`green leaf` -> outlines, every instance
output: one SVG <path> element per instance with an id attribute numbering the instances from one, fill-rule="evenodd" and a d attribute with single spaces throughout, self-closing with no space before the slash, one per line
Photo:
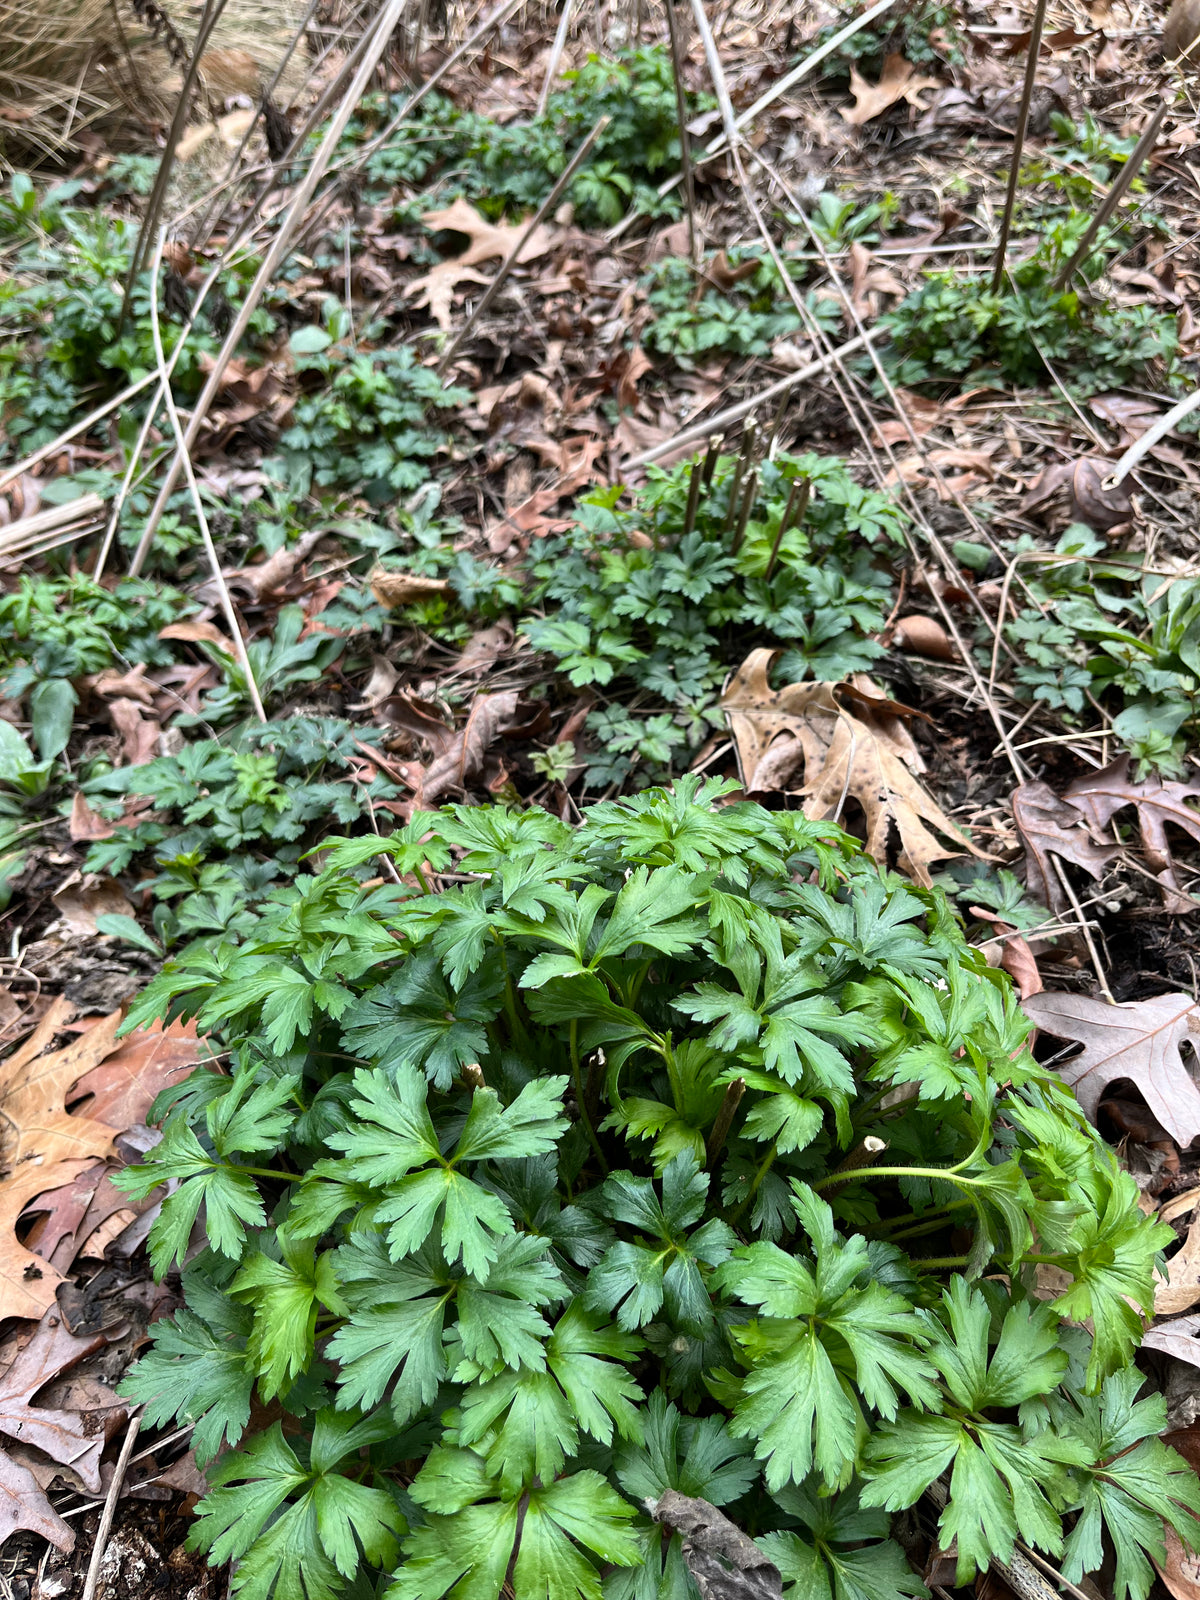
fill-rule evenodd
<path id="1" fill-rule="evenodd" d="M 488 1499 L 472 1505 L 453 1497 L 454 1515 L 433 1515 L 404 1542 L 404 1559 L 384 1600 L 441 1600 L 453 1590 L 456 1600 L 497 1600 L 511 1562 L 514 1600 L 601 1600 L 600 1573 L 588 1554 L 610 1565 L 631 1566 L 640 1558 L 637 1542 L 626 1524 L 636 1514 L 595 1471 L 578 1471 L 518 1498 Z M 443 1502 L 446 1465 L 438 1461 L 434 1499 Z M 424 1470 L 413 1483 L 412 1494 L 419 1503 L 425 1503 Z"/>
<path id="2" fill-rule="evenodd" d="M 162 947 L 130 916 L 116 913 L 98 915 L 95 920 L 97 932 L 118 938 L 157 957 L 162 957 Z"/>
<path id="3" fill-rule="evenodd" d="M 836 1239 L 829 1207 L 801 1185 L 796 1185 L 796 1206 L 814 1246 L 814 1267 L 768 1242 L 738 1248 L 717 1274 L 719 1284 L 747 1305 L 760 1307 L 765 1315 L 733 1330 L 749 1368 L 734 1414 L 733 1433 L 754 1438 L 770 1489 L 804 1481 L 814 1466 L 831 1489 L 847 1484 L 867 1430 L 866 1408 L 895 1418 L 901 1390 L 922 1406 L 937 1404 L 932 1368 L 920 1350 L 926 1341 L 925 1324 L 901 1296 L 872 1280 L 865 1238 L 856 1235 L 845 1245 Z"/>
<path id="4" fill-rule="evenodd" d="M 229 1289 L 231 1296 L 254 1307 L 254 1324 L 246 1353 L 257 1368 L 261 1393 L 266 1400 L 277 1394 L 308 1368 L 314 1351 L 317 1314 L 322 1305 L 340 1316 L 347 1314 L 330 1251 L 317 1255 L 311 1241 L 283 1241 L 284 1261 L 276 1261 L 260 1252 L 247 1257 Z"/>
<path id="5" fill-rule="evenodd" d="M 888 1518 L 880 1511 L 862 1508 L 852 1490 L 833 1497 L 818 1497 L 809 1486 L 790 1486 L 776 1494 L 778 1506 L 804 1526 L 805 1537 L 792 1532 L 768 1533 L 757 1541 L 783 1576 L 786 1600 L 893 1600 L 897 1596 L 924 1597 L 929 1593 L 909 1565 L 900 1547 L 888 1537 Z"/>
<path id="6" fill-rule="evenodd" d="M 602 1327 L 576 1301 L 563 1314 L 545 1346 L 545 1371 L 507 1372 L 472 1387 L 464 1397 L 460 1442 L 486 1450 L 488 1470 L 498 1477 L 506 1494 L 518 1491 L 536 1477 L 545 1482 L 558 1476 L 566 1455 L 576 1453 L 580 1430 L 607 1446 L 616 1430 L 624 1439 L 641 1439 L 641 1425 L 636 1403 L 642 1392 L 621 1363 L 633 1360 L 641 1342 L 612 1327 Z M 494 1433 L 494 1443 L 484 1443 Z"/>
<path id="7" fill-rule="evenodd" d="M 59 755 L 67 746 L 70 739 L 78 697 L 70 681 L 64 678 L 45 678 L 36 685 L 29 696 L 29 706 L 33 738 L 43 760 L 48 761 Z"/>
<path id="8" fill-rule="evenodd" d="M 28 773 L 34 770 L 37 764 L 25 740 L 13 725 L 5 719 L 0 719 L 0 782 L 16 784 Z"/>
<path id="9" fill-rule="evenodd" d="M 404 1531 L 404 1521 L 393 1497 L 385 1490 L 337 1473 L 336 1464 L 379 1435 L 379 1430 L 350 1424 L 324 1411 L 315 1418 L 310 1467 L 306 1468 L 285 1440 L 278 1422 L 208 1471 L 213 1490 L 196 1507 L 197 1524 L 188 1546 L 207 1551 L 214 1566 L 237 1561 L 231 1589 L 248 1600 L 268 1600 L 269 1595 L 305 1595 L 311 1600 L 324 1600 L 342 1588 L 337 1578 L 352 1578 L 362 1557 L 378 1566 L 395 1558 L 396 1536 Z"/>
<path id="10" fill-rule="evenodd" d="M 1161 1567 L 1166 1555 L 1162 1524 L 1168 1521 L 1189 1547 L 1200 1547 L 1200 1487 L 1192 1468 L 1157 1438 L 1166 1426 L 1166 1404 L 1161 1394 L 1135 1400 L 1143 1382 L 1141 1373 L 1131 1367 L 1106 1379 L 1099 1396 L 1076 1397 L 1079 1415 L 1069 1423 L 1086 1448 L 1086 1461 L 1078 1466 L 1073 1477 L 1081 1485 L 1080 1514 L 1066 1542 L 1063 1572 L 1071 1583 L 1099 1570 L 1104 1559 L 1103 1528 L 1117 1553 L 1113 1590 L 1117 1600 L 1145 1600 L 1155 1579 L 1151 1559 Z"/>
<path id="11" fill-rule="evenodd" d="M 132 1367 L 118 1390 L 126 1398 L 146 1407 L 142 1425 L 164 1427 L 175 1419 L 181 1427 L 193 1424 L 192 1445 L 201 1468 L 226 1446 L 236 1447 L 250 1418 L 255 1372 L 244 1351 L 251 1318 L 247 1313 L 240 1339 L 223 1333 L 186 1307 L 151 1325 L 152 1348 Z"/>
<path id="12" fill-rule="evenodd" d="M 741 1497 L 754 1483 L 760 1473 L 747 1444 L 732 1437 L 721 1417 L 685 1417 L 660 1389 L 653 1391 L 641 1412 L 643 1442 L 622 1442 L 615 1450 L 616 1476 L 622 1488 L 636 1502 L 657 1501 L 668 1487 L 691 1497 L 702 1498 L 719 1507 Z"/>

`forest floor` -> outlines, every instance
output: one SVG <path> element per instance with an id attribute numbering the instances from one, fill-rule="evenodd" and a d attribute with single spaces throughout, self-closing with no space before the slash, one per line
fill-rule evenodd
<path id="1" fill-rule="evenodd" d="M 1058 1068 L 1178 1242 L 1151 1335 L 1173 1443 L 1200 1467 L 1193 1305 L 1200 1305 L 1200 1099 L 1188 1043 L 1200 1029 L 1200 411 L 1158 426 L 1196 387 L 1200 342 L 1200 134 L 1194 70 L 1163 55 L 1162 12 L 1143 0 L 1050 0 L 1029 86 L 1030 9 L 900 0 L 863 25 L 859 8 L 741 1 L 676 9 L 678 84 L 691 161 L 680 182 L 680 107 L 664 10 L 632 1 L 558 11 L 507 4 L 493 18 L 423 5 L 350 105 L 361 17 L 322 10 L 265 111 L 279 45 L 211 60 L 164 195 L 151 200 L 167 125 L 85 124 L 49 155 L 21 143 L 22 103 L 0 104 L 7 185 L 0 197 L 0 1023 L 4 1175 L 0 1177 L 0 1595 L 77 1597 L 97 1550 L 103 1595 L 221 1596 L 227 1579 L 182 1546 L 203 1481 L 181 1428 L 129 1445 L 128 1406 L 114 1391 L 152 1321 L 180 1304 L 177 1279 L 151 1280 L 145 1244 L 161 1195 L 132 1199 L 109 1179 L 152 1144 L 151 1105 L 204 1055 L 193 1022 L 115 1034 L 135 993 L 192 942 L 244 937 L 326 837 L 388 833 L 443 805 L 500 802 L 576 822 L 589 805 L 697 773 L 770 808 L 839 821 L 885 869 L 948 894 L 974 944 L 1011 975 Z M 1175 1600 L 1196 1600 L 1200 1574 L 1176 1549 L 1164 1571 Z M 259 265 L 280 239 L 283 258 L 258 286 Z M 1096 232 L 1105 196 L 1137 170 Z M 588 145 L 558 197 L 554 179 Z M 169 362 L 176 424 L 161 398 Z M 134 5 L 132 35 L 158 11 Z"/>

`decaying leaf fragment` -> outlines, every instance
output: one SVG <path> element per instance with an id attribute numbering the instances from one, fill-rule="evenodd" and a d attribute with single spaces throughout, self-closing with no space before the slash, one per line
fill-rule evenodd
<path id="1" fill-rule="evenodd" d="M 925 766 L 904 722 L 917 713 L 881 695 L 868 678 L 860 676 L 848 683 L 798 683 L 771 690 L 767 672 L 776 651 L 753 650 L 729 684 L 722 699 L 739 758 L 744 786 L 748 792 L 787 790 L 804 795 L 804 815 L 817 820 L 841 815 L 848 797 L 860 804 L 866 819 L 868 850 L 879 863 L 886 863 L 893 830 L 900 849 L 898 868 L 926 886 L 931 882 L 930 863 L 969 851 L 978 856 L 985 855 L 962 834 L 915 777 Z M 945 845 L 936 834 L 954 842 Z"/>
<path id="2" fill-rule="evenodd" d="M 703 1600 L 775 1600 L 782 1595 L 782 1574 L 756 1543 L 710 1502 L 669 1489 L 647 1507 L 655 1521 L 677 1530 L 683 1535 L 682 1556 Z"/>
<path id="3" fill-rule="evenodd" d="M 452 322 L 451 308 L 455 289 L 462 282 L 484 284 L 490 280 L 473 269 L 482 261 L 507 259 L 521 237 L 524 224 L 496 224 L 489 222 L 465 199 L 459 198 L 449 207 L 423 214 L 422 220 L 431 231 L 451 231 L 467 235 L 469 246 L 460 256 L 438 263 L 426 274 L 410 282 L 404 291 L 406 295 L 420 295 L 414 305 L 427 308 L 441 329 L 448 331 Z M 528 262 L 546 254 L 553 247 L 557 234 L 540 224 L 520 252 L 519 263 Z"/>
<path id="4" fill-rule="evenodd" d="M 35 1465 L 43 1457 L 71 1470 L 91 1493 L 102 1492 L 99 1463 L 107 1438 L 104 1426 L 96 1427 L 96 1417 L 77 1411 L 34 1404 L 38 1391 L 108 1342 L 102 1332 L 80 1337 L 71 1333 L 56 1308 L 47 1311 L 30 1338 L 20 1335 L 0 1352 L 0 1362 L 8 1361 L 0 1375 L 0 1434 L 27 1452 Z M 31 1467 L 0 1448 L 0 1543 L 19 1528 L 34 1531 L 65 1552 L 74 1548 L 73 1528 L 53 1510 Z M 92 1397 L 116 1418 L 128 1413 L 116 1396 L 97 1383 Z"/>
<path id="5" fill-rule="evenodd" d="M 1200 1089 L 1190 1074 L 1180 1052 L 1183 1042 L 1200 1037 L 1200 1009 L 1191 995 L 1168 994 L 1128 1003 L 1112 1004 L 1077 994 L 1045 991 L 1023 1001 L 1023 1010 L 1038 1027 L 1058 1038 L 1077 1041 L 1086 1046 L 1081 1053 L 1057 1066 L 1058 1075 L 1073 1089 L 1086 1115 L 1094 1122 L 1103 1090 L 1114 1080 L 1127 1079 L 1136 1085 L 1151 1111 L 1182 1150 L 1200 1135 Z"/>
<path id="6" fill-rule="evenodd" d="M 426 576 L 400 571 L 390 571 L 377 565 L 369 574 L 369 582 L 376 600 L 387 610 L 416 602 L 445 592 L 449 587 L 446 579 Z"/>

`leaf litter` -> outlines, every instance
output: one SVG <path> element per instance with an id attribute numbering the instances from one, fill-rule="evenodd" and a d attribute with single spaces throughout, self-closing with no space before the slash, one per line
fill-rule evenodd
<path id="1" fill-rule="evenodd" d="M 1044 1001 L 1043 1030 L 1084 1043 L 1084 1056 L 1060 1065 L 1062 1077 L 1095 1080 L 1080 1095 L 1093 1118 L 1102 1112 L 1106 1087 L 1126 1080 L 1145 1096 L 1185 1153 L 1196 1115 L 1187 1064 L 1178 1048 L 1190 1038 L 1189 1012 L 1159 1027 L 1153 1009 L 1159 1002 L 1184 1005 L 1187 995 L 1167 993 L 1124 1002 L 1119 1026 L 1111 1009 L 1079 992 L 1036 994 L 1044 973 L 1053 982 L 1085 983 L 1071 903 L 1054 862 L 1060 863 L 1094 917 L 1096 904 L 1119 904 L 1139 866 L 1158 880 L 1164 911 L 1177 918 L 1190 913 L 1194 866 L 1187 840 L 1197 840 L 1196 788 L 1178 776 L 1132 775 L 1130 757 L 1107 763 L 1111 746 L 1105 733 L 1104 761 L 1079 776 L 1087 743 L 1072 743 L 1073 721 L 1059 722 L 1045 700 L 1028 734 L 1057 741 L 1012 793 L 1012 783 L 997 785 L 988 770 L 990 742 L 971 736 L 967 752 L 954 746 L 965 723 L 955 712 L 970 665 L 946 630 L 945 622 L 923 610 L 933 586 L 916 597 L 916 607 L 878 635 L 885 650 L 903 652 L 869 668 L 888 689 L 884 691 L 857 666 L 803 677 L 772 690 L 765 662 L 743 681 L 749 664 L 772 653 L 756 650 L 731 683 L 722 704 L 746 788 L 815 819 L 834 818 L 856 827 L 875 860 L 898 867 L 923 886 L 984 859 L 981 838 L 1017 868 L 1023 848 L 1027 897 L 1052 913 L 1048 938 L 1043 925 L 971 901 L 969 883 L 958 897 L 959 908 L 983 925 L 977 942 L 990 958 L 996 955 L 1018 982 L 1032 1016 Z M 604 481 L 604 453 L 614 439 L 609 465 L 641 449 L 668 441 L 691 413 L 687 383 L 709 406 L 758 383 L 764 367 L 718 352 L 700 377 L 687 369 L 694 352 L 673 371 L 666 360 L 646 357 L 640 338 L 652 322 L 636 272 L 606 274 L 608 250 L 579 245 L 569 223 L 541 235 L 521 260 L 537 264 L 538 276 L 517 274 L 518 292 L 537 298 L 540 345 L 514 315 L 496 316 L 462 369 L 481 397 L 495 375 L 502 377 L 484 423 L 499 465 L 480 474 L 465 468 L 446 495 L 457 511 L 469 509 L 470 531 L 445 534 L 460 548 L 515 564 L 538 551 L 541 542 L 573 526 L 573 510 L 563 502 L 590 481 Z M 460 577 L 422 569 L 419 549 L 404 548 L 398 568 L 358 572 L 358 592 L 372 591 L 405 643 L 362 655 L 350 672 L 351 708 L 366 713 L 351 770 L 356 792 L 392 774 L 394 790 L 368 801 L 371 816 L 407 822 L 421 809 L 450 799 L 471 802 L 497 795 L 514 801 L 533 793 L 568 816 L 580 792 L 553 776 L 535 790 L 530 749 L 549 771 L 580 774 L 587 760 L 554 767 L 553 752 L 568 737 L 586 748 L 600 742 L 588 728 L 591 703 L 543 701 L 536 712 L 526 696 L 545 685 L 508 616 L 461 616 L 453 610 L 464 587 Z M 903 458 L 894 482 L 925 492 L 932 484 L 943 507 L 993 492 L 1013 514 L 1037 515 L 1057 534 L 1059 512 L 1117 539 L 1144 510 L 1125 492 L 1104 487 L 1113 452 L 1097 454 L 1095 438 L 1076 438 L 1056 467 L 1020 409 L 991 412 L 987 395 L 968 415 L 957 400 L 945 406 L 908 391 L 921 438 L 933 438 L 928 463 L 962 472 L 948 483 L 929 474 L 922 457 Z M 70 1085 L 61 1075 L 67 1067 L 42 1066 L 37 1082 L 50 1099 L 40 1113 L 20 1100 L 35 1131 L 44 1127 L 51 1150 L 72 1117 L 92 1127 L 96 1153 L 49 1162 L 64 1180 L 74 1163 L 82 1170 L 23 1204 L 13 1224 L 35 1255 L 43 1245 L 52 1271 L 69 1272 L 73 1258 L 92 1240 L 110 1243 L 109 1230 L 131 1218 L 139 1205 L 112 1188 L 100 1145 L 100 1128 L 124 1151 L 136 1149 L 127 1138 L 146 1114 L 150 1088 L 167 1085 L 186 1069 L 195 1046 L 186 1032 L 150 1057 L 117 1066 L 124 1045 Z M 870 123 L 888 139 L 901 130 L 947 146 L 955 174 L 961 159 L 960 128 L 970 125 L 990 137 L 1013 121 L 1013 67 L 1000 63 L 999 50 L 982 35 L 964 43 L 970 66 L 948 87 L 942 65 L 927 74 L 896 49 L 883 48 L 870 66 L 848 65 L 853 107 L 840 106 L 845 78 L 784 107 L 783 132 L 799 125 L 812 147 L 818 183 L 825 160 L 861 179 L 853 164 L 863 148 L 828 137 L 836 108 L 851 140 Z M 311 317 L 323 316 L 329 290 L 352 310 L 355 295 L 398 298 L 410 313 L 426 312 L 436 328 L 450 332 L 463 315 L 464 291 L 483 286 L 519 236 L 519 225 L 491 222 L 466 198 L 420 213 L 426 233 L 460 234 L 469 241 L 466 251 L 430 266 L 414 224 L 411 238 L 391 218 L 376 213 L 364 233 L 360 260 L 315 268 L 295 288 L 294 306 Z M 201 716 L 200 696 L 215 687 L 219 675 L 192 652 L 185 666 L 116 672 L 93 682 L 116 740 L 109 751 L 119 771 L 147 765 L 159 757 L 163 732 L 182 704 L 192 716 Z M 897 262 L 890 250 L 886 270 L 873 252 L 892 243 L 884 226 L 877 238 L 831 239 L 848 257 L 854 304 L 860 315 L 873 317 L 918 283 L 920 246 L 967 240 L 968 229 L 949 206 L 929 217 L 919 187 L 907 195 L 901 183 L 902 229 L 911 257 Z M 315 569 L 345 560 L 337 543 L 322 544 L 322 531 L 309 529 L 253 564 L 227 563 L 226 580 L 252 620 L 247 631 L 267 638 L 281 600 L 303 595 L 310 622 L 322 613 L 307 601 L 321 580 Z M 226 472 L 220 452 L 242 447 L 259 425 L 268 438 L 284 424 L 293 403 L 289 378 L 270 361 L 253 370 L 231 367 L 201 449 L 216 473 Z M 963 630 L 975 604 L 1003 616 L 1003 571 L 972 564 L 988 553 L 978 544 L 972 559 L 964 557 L 952 582 L 934 579 Z M 1072 28 L 1050 35 L 1049 49 L 1070 54 L 1070 66 L 1103 77 L 1125 73 L 1119 86 L 1130 95 L 1132 42 L 1108 40 Z M 78 790 L 72 800 L 70 836 L 79 843 L 99 843 L 140 825 L 161 826 L 144 797 L 124 796 L 122 816 L 101 815 Z M 1086 409 L 1123 449 L 1143 432 L 1160 407 L 1113 392 L 1089 399 Z M 760 269 L 729 246 L 713 258 L 697 281 L 735 301 Z M 470 82 L 470 93 L 529 110 L 531 85 L 500 60 Z M 183 646 L 213 644 L 231 659 L 234 649 L 213 615 L 162 628 L 159 639 Z M 751 93 L 761 65 L 751 29 L 732 28 L 725 46 L 745 69 L 746 86 L 739 82 L 739 107 Z M 59 909 L 67 942 L 96 935 L 95 922 L 72 920 L 71 889 L 60 885 L 47 899 Z M 580 400 L 576 413 L 617 400 L 617 428 L 608 417 L 596 431 L 571 432 L 570 405 Z M 541 393 L 554 402 L 512 411 L 511 401 L 529 388 L 530 373 L 519 370 L 530 359 L 546 367 Z M 1011 698 L 1003 654 L 994 692 L 1015 725 L 1030 707 L 1028 699 Z M 343 697 L 347 687 L 338 665 L 313 681 L 312 696 Z M 708 221 L 713 237 L 730 238 L 732 209 L 725 196 Z M 628 331 L 634 340 L 632 356 L 613 384 L 605 374 L 619 374 L 611 350 Z M 893 420 L 879 424 L 880 437 L 908 446 L 908 432 Z M 1151 457 L 1191 471 L 1187 455 L 1168 445 Z M 107 907 L 108 915 L 145 917 L 145 900 Z M 1190 1232 L 1171 1264 L 1176 1278 L 1188 1273 Z M 1170 285 L 1145 270 L 1142 290 L 1175 294 Z M 195 585 L 194 594 L 210 611 L 220 597 L 210 585 Z M 802 417 L 815 438 L 828 431 L 829 417 Z M 1159 987 L 1187 987 L 1186 977 L 1163 970 Z M 923 714 L 901 703 L 908 698 L 932 709 L 933 721 L 917 726 Z M 1166 1568 L 1171 1585 L 1184 1582 L 1173 1552 Z M 420 267 L 415 278 L 404 265 L 416 246 Z M 1103 1017 L 1075 1012 L 1082 1001 L 1101 1009 Z M 571 360 L 575 350 L 586 350 L 591 370 Z M 854 442 L 844 427 L 837 447 L 850 452 Z M 721 750 L 716 734 L 696 760 Z M 446 630 L 438 606 L 448 606 L 455 622 Z M 969 541 L 978 532 L 965 523 L 954 531 Z M 401 263 L 399 272 L 379 266 L 382 255 Z M 1181 288 L 1188 290 L 1186 255 L 1180 258 Z M 593 349 L 588 343 L 597 327 L 608 330 Z M 503 473 L 504 490 L 496 493 L 489 479 Z M 1035 112 L 1047 143 L 1045 107 Z M 1006 41 L 1009 52 L 1020 46 L 1019 30 Z M 420 336 L 429 331 L 427 318 L 414 319 Z M 1078 169 L 1081 160 L 1072 152 L 1064 170 Z M 1011 584 L 1010 607 L 1016 603 L 1020 584 Z M 1138 833 L 1121 825 L 1136 815 Z M 83 1128 L 70 1130 L 89 1148 Z M 944 60 L 934 38 L 932 60 Z M 782 351 L 789 342 L 777 339 L 771 351 Z M 308 557 L 325 551 L 309 570 Z M 47 1052 L 31 1057 L 31 1071 Z M 809 346 L 792 365 L 803 365 Z M 627 773 L 609 781 L 619 788 Z M 710 1507 L 714 1526 L 722 1514 Z M 1132 100 L 1123 110 L 1139 114 Z M 735 661 L 752 641 L 744 639 Z"/>

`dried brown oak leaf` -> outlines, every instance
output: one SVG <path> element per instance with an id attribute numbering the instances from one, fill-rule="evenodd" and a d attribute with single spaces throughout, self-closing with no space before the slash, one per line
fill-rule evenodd
<path id="1" fill-rule="evenodd" d="M 419 295 L 414 306 L 427 308 L 440 328 L 448 332 L 452 323 L 452 302 L 457 285 L 463 282 L 485 284 L 490 280 L 473 269 L 478 263 L 491 260 L 506 260 L 517 244 L 524 229 L 524 224 L 495 224 L 487 221 L 466 200 L 459 198 L 449 207 L 423 214 L 422 220 L 431 232 L 450 231 L 466 235 L 469 241 L 467 250 L 455 258 L 440 262 L 427 273 L 411 281 L 404 290 L 407 296 Z M 521 251 L 518 263 L 529 262 L 547 254 L 558 238 L 558 232 L 539 224 Z"/>
<path id="2" fill-rule="evenodd" d="M 1064 793 L 1064 798 L 1081 811 L 1098 833 L 1108 828 L 1114 816 L 1129 804 L 1136 808 L 1146 862 L 1163 886 L 1167 909 L 1173 913 L 1194 910 L 1197 902 L 1179 892 L 1166 827 L 1172 823 L 1200 842 L 1200 813 L 1186 802 L 1200 796 L 1200 785 L 1187 784 L 1152 776 L 1137 784 L 1130 776 L 1130 757 L 1124 755 L 1103 769 L 1073 782 Z"/>
<path id="3" fill-rule="evenodd" d="M 880 695 L 865 677 L 850 683 L 797 683 L 772 691 L 767 678 L 774 651 L 759 648 L 751 653 L 730 682 L 722 698 L 747 791 L 765 792 L 789 789 L 804 796 L 804 815 L 816 820 L 840 816 L 847 798 L 855 800 L 865 813 L 868 852 L 883 865 L 894 833 L 900 847 L 899 868 L 925 886 L 931 882 L 930 863 L 969 851 L 979 856 L 985 855 L 963 835 L 914 776 L 925 767 L 904 723 L 917 713 Z M 955 842 L 944 845 L 932 830 Z"/>
<path id="4" fill-rule="evenodd" d="M 1035 900 L 1057 912 L 1065 908 L 1068 899 L 1050 859 L 1051 853 L 1082 868 L 1094 879 L 1099 879 L 1107 865 L 1120 852 L 1116 846 L 1101 844 L 1093 837 L 1081 808 L 1059 797 L 1043 781 L 1018 786 L 1011 798 L 1012 812 L 1025 850 L 1026 888 Z"/>
<path id="5" fill-rule="evenodd" d="M 1176 994 L 1160 995 L 1136 1002 L 1112 1004 L 1078 994 L 1045 991 L 1022 1002 L 1027 1016 L 1040 1028 L 1058 1038 L 1076 1041 L 1086 1046 L 1082 1052 L 1055 1068 L 1064 1082 L 1073 1089 L 1085 1114 L 1094 1122 L 1102 1093 L 1112 1081 L 1128 1079 L 1137 1087 L 1154 1115 L 1183 1151 L 1200 1135 L 1200 1091 L 1181 1055 L 1181 1045 L 1200 1036 L 1200 1009 L 1191 995 Z"/>
<path id="6" fill-rule="evenodd" d="M 1156 1315 L 1173 1315 L 1190 1310 L 1200 1299 L 1200 1216 L 1194 1215 L 1187 1234 L 1181 1246 L 1168 1260 L 1166 1279 L 1157 1273 L 1154 1295 L 1154 1311 Z"/>
<path id="7" fill-rule="evenodd" d="M 940 87 L 937 78 L 917 76 L 915 67 L 901 55 L 893 53 L 886 57 L 879 83 L 871 86 L 852 66 L 850 70 L 850 89 L 855 101 L 855 106 L 839 108 L 841 117 L 852 126 L 861 126 L 903 99 L 920 111 L 925 109 L 919 97 L 920 90 Z"/>
<path id="8" fill-rule="evenodd" d="M 42 1054 L 73 1013 L 70 1003 L 60 998 L 53 1004 L 33 1034 L 0 1064 L 0 1317 L 39 1318 L 54 1305 L 60 1274 L 19 1242 L 14 1229 L 22 1213 L 36 1196 L 69 1184 L 90 1161 L 110 1156 L 118 1129 L 87 1117 L 68 1114 L 64 1104 L 74 1085 L 113 1051 L 120 1012 L 103 1019 L 58 1051 Z"/>
<path id="9" fill-rule="evenodd" d="M 74 1336 L 55 1307 L 45 1313 L 31 1337 L 13 1349 L 6 1369 L 0 1375 L 0 1433 L 26 1447 L 32 1447 L 59 1465 L 70 1469 L 91 1493 L 101 1493 L 100 1459 L 107 1437 L 103 1421 L 91 1413 L 33 1404 L 37 1392 L 107 1343 L 104 1333 Z M 70 1551 L 74 1544 L 74 1531 L 52 1508 L 32 1470 L 0 1449 L 0 1543 L 19 1528 L 35 1531 L 61 1550 Z M 120 1400 L 99 1384 L 93 1389 L 111 1417 L 121 1416 Z"/>

